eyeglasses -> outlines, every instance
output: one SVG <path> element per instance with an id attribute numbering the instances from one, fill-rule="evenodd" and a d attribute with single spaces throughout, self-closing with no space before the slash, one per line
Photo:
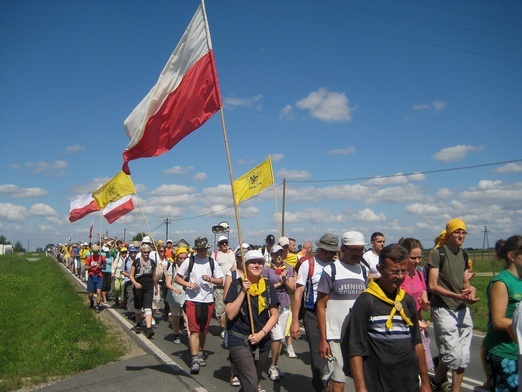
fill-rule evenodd
<path id="1" fill-rule="evenodd" d="M 405 275 L 407 274 L 407 269 L 402 269 L 398 270 L 389 270 L 388 272 L 389 274 L 394 276 Z"/>
<path id="2" fill-rule="evenodd" d="M 148 251 L 143 251 L 140 253 L 145 254 L 150 254 L 150 252 Z"/>

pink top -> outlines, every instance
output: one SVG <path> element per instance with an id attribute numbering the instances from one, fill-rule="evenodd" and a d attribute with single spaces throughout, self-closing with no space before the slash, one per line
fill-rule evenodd
<path id="1" fill-rule="evenodd" d="M 421 307 L 420 303 L 423 295 L 424 290 L 426 290 L 426 284 L 422 272 L 415 270 L 415 273 L 413 277 L 411 277 L 407 274 L 401 286 L 409 295 L 413 297 L 416 303 L 417 312 L 420 312 Z"/>

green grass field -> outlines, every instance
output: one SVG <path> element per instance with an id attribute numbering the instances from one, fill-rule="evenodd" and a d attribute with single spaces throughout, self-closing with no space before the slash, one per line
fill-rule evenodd
<path id="1" fill-rule="evenodd" d="M 0 312 L 2 319 L 0 330 L 0 391 L 15 390 L 27 385 L 34 385 L 53 379 L 93 368 L 113 361 L 125 354 L 125 349 L 115 334 L 111 334 L 86 304 L 86 295 L 79 295 L 81 288 L 73 283 L 57 262 L 41 253 L 29 253 L 21 256 L 13 254 L 0 256 Z"/>

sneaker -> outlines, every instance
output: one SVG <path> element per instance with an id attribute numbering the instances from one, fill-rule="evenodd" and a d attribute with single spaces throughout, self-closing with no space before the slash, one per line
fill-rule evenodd
<path id="1" fill-rule="evenodd" d="M 223 340 L 225 338 L 225 334 L 226 330 L 223 330 L 220 335 Z"/>
<path id="2" fill-rule="evenodd" d="M 276 367 L 271 365 L 268 371 L 269 378 L 273 381 L 279 381 L 280 377 L 279 378 L 279 373 Z"/>
<path id="3" fill-rule="evenodd" d="M 287 345 L 286 351 L 286 355 L 290 358 L 297 358 L 297 355 L 296 355 L 292 345 L 288 346 Z"/>
<path id="4" fill-rule="evenodd" d="M 280 378 L 283 378 L 284 376 L 284 374 L 280 369 L 278 365 L 275 365 L 277 371 Z"/>
<path id="5" fill-rule="evenodd" d="M 204 358 L 202 353 L 201 352 L 198 356 L 199 364 L 201 367 L 206 367 L 207 365 L 207 364 Z"/>
<path id="6" fill-rule="evenodd" d="M 98 313 L 100 313 L 100 307 L 98 306 L 95 307 L 95 312 Z"/>
<path id="7" fill-rule="evenodd" d="M 151 328 L 147 328 L 145 333 L 147 338 L 151 339 L 155 334 L 154 330 Z"/>
<path id="8" fill-rule="evenodd" d="M 195 360 L 193 360 L 191 366 L 190 370 L 190 374 L 199 374 L 200 369 L 200 365 L 199 361 Z"/>
<path id="9" fill-rule="evenodd" d="M 437 384 L 434 383 L 432 378 L 430 376 L 430 384 L 432 391 L 433 392 L 451 392 L 451 388 L 452 388 L 451 382 L 447 381 Z"/>
<path id="10" fill-rule="evenodd" d="M 181 342 L 179 336 L 180 335 L 174 335 L 173 343 L 176 344 L 180 344 Z"/>
<path id="11" fill-rule="evenodd" d="M 102 307 L 109 307 L 109 304 L 105 302 L 102 301 L 100 304 Z"/>
<path id="12" fill-rule="evenodd" d="M 138 324 L 135 328 L 135 333 L 137 334 L 141 334 L 142 330 L 140 326 Z"/>
<path id="13" fill-rule="evenodd" d="M 230 381 L 230 385 L 235 387 L 239 387 L 241 385 L 239 380 L 237 376 L 233 375 L 232 374 Z"/>

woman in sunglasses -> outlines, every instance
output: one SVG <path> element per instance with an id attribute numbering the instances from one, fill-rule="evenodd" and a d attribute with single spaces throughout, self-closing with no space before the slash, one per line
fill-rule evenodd
<path id="1" fill-rule="evenodd" d="M 141 256 L 135 260 L 131 267 L 130 278 L 134 286 L 134 303 L 136 310 L 136 324 L 135 331 L 137 334 L 141 333 L 141 325 L 142 313 L 145 312 L 146 328 L 145 335 L 150 339 L 154 334 L 152 327 L 152 303 L 154 296 L 158 294 L 159 289 L 155 271 L 156 267 L 156 262 L 149 258 L 151 247 L 147 244 L 140 246 Z"/>

